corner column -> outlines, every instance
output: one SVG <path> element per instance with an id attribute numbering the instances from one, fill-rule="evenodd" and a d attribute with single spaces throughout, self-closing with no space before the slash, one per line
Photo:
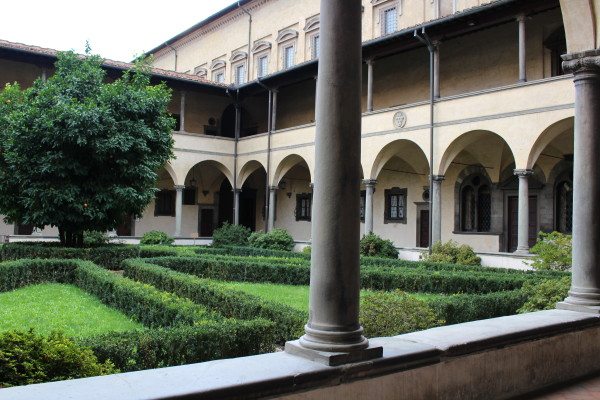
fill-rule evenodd
<path id="1" fill-rule="evenodd" d="M 518 207 L 518 232 L 517 249 L 514 253 L 521 254 L 529 254 L 529 202 L 528 179 L 533 173 L 533 171 L 528 169 L 514 169 L 514 174 L 518 176 L 519 182 Z"/>
<path id="2" fill-rule="evenodd" d="M 572 270 L 572 283 L 568 297 L 557 305 L 558 308 L 585 312 L 600 313 L 600 206 L 600 156 L 600 94 L 600 50 L 593 50 L 580 53 L 563 55 L 563 68 L 565 72 L 574 74 L 575 98 L 573 193 Z"/>
<path id="3" fill-rule="evenodd" d="M 366 60 L 367 68 L 367 111 L 369 112 L 373 111 L 373 70 L 374 60 L 372 59 L 368 59 Z"/>
<path id="4" fill-rule="evenodd" d="M 441 203 L 442 205 L 441 189 L 442 183 L 445 178 L 443 175 L 432 175 L 432 184 L 431 203 L 430 211 L 432 216 L 432 233 L 431 244 L 441 241 Z"/>
<path id="5" fill-rule="evenodd" d="M 279 188 L 276 186 L 270 186 L 269 189 L 269 200 L 268 221 L 268 230 L 269 232 L 273 230 L 274 228 L 275 210 L 275 206 L 276 190 Z"/>
<path id="6" fill-rule="evenodd" d="M 234 216 L 233 221 L 234 225 L 239 225 L 239 202 L 240 194 L 242 190 L 240 189 L 235 189 L 233 190 L 234 196 L 234 208 L 233 213 L 234 211 Z"/>
<path id="7" fill-rule="evenodd" d="M 361 47 L 361 0 L 321 0 L 321 51 L 318 69 L 319 78 L 317 83 L 315 156 L 317 165 L 313 199 L 312 246 L 309 306 L 309 320 L 305 327 L 305 334 L 297 341 L 286 343 L 286 352 L 329 365 L 339 365 L 383 356 L 381 347 L 370 347 L 359 323 L 359 295 L 360 291 L 359 254 L 360 223 L 359 216 L 361 110 L 361 76 L 362 72 Z"/>
<path id="8" fill-rule="evenodd" d="M 521 14 L 517 17 L 519 34 L 518 36 L 519 56 L 519 82 L 527 82 L 526 65 L 526 16 L 523 14 Z"/>
<path id="9" fill-rule="evenodd" d="M 176 192 L 175 213 L 175 228 L 174 237 L 181 237 L 182 214 L 183 196 L 183 191 L 186 187 L 183 185 L 175 185 L 174 187 Z"/>
<path id="10" fill-rule="evenodd" d="M 373 232 L 373 197 L 374 191 L 377 181 L 375 180 L 364 180 L 363 182 L 365 186 L 365 232 L 364 230 L 365 235 Z"/>

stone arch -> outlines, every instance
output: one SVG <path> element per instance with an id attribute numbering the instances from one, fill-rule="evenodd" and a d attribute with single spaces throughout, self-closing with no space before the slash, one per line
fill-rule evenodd
<path id="1" fill-rule="evenodd" d="M 166 163 L 163 167 L 167 172 L 169 174 L 175 185 L 177 185 L 181 184 L 173 167 L 170 163 Z"/>
<path id="2" fill-rule="evenodd" d="M 305 166 L 309 173 L 311 180 L 311 182 L 314 177 L 314 173 L 305 159 L 301 156 L 297 154 L 290 154 L 280 161 L 275 170 L 273 177 L 272 186 L 277 186 L 285 175 L 289 171 L 295 166 L 300 164 Z"/>
<path id="3" fill-rule="evenodd" d="M 254 44 L 251 50 L 253 52 L 251 53 L 256 53 L 267 50 L 271 49 L 272 45 L 269 41 L 261 40 L 257 40 Z"/>
<path id="4" fill-rule="evenodd" d="M 186 177 L 184 182 L 196 177 L 190 177 L 190 174 L 194 168 L 204 166 L 216 168 L 219 171 L 224 175 L 226 180 L 233 186 L 233 175 L 229 169 L 223 164 L 215 160 L 204 160 L 194 164 L 190 166 L 186 169 Z M 213 186 L 211 182 L 208 186 Z"/>
<path id="5" fill-rule="evenodd" d="M 598 14 L 600 7 L 600 1 L 596 0 L 560 0 L 561 10 L 565 27 L 565 32 L 567 43 L 567 48 L 569 53 L 575 53 L 595 49 L 598 47 L 600 33 L 597 26 Z"/>
<path id="6" fill-rule="evenodd" d="M 214 60 L 211 64 L 210 69 L 214 71 L 215 70 L 226 67 L 226 63 L 224 60 L 218 59 L 216 60 Z"/>
<path id="7" fill-rule="evenodd" d="M 256 160 L 250 160 L 243 165 L 240 169 L 238 175 L 238 179 L 237 181 L 238 187 L 242 187 L 245 181 L 256 171 L 262 168 L 266 172 L 266 168 L 260 161 Z"/>
<path id="8" fill-rule="evenodd" d="M 527 168 L 533 168 L 533 167 L 542 153 L 552 141 L 562 134 L 572 132 L 574 127 L 574 117 L 569 117 L 556 122 L 545 129 L 538 137 L 531 149 L 529 153 L 527 164 Z"/>
<path id="9" fill-rule="evenodd" d="M 247 52 L 242 50 L 238 50 L 238 51 L 233 52 L 230 58 L 231 63 L 232 62 L 236 62 L 247 59 L 248 58 L 248 54 Z"/>
<path id="10" fill-rule="evenodd" d="M 369 179 L 376 179 L 388 161 L 396 156 L 404 160 L 414 168 L 415 170 L 424 168 L 426 173 L 429 173 L 429 159 L 421 147 L 414 141 L 407 139 L 399 139 L 385 145 L 378 153 L 373 163 L 369 172 Z"/>
<path id="11" fill-rule="evenodd" d="M 298 31 L 295 30 L 290 28 L 288 28 L 280 31 L 276 39 L 277 43 L 281 43 L 298 37 Z"/>

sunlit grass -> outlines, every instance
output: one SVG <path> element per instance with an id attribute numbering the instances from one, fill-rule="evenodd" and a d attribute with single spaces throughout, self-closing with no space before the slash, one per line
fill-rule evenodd
<path id="1" fill-rule="evenodd" d="M 127 331 L 139 329 L 143 329 L 142 325 L 116 310 L 108 307 L 95 297 L 72 285 L 56 284 L 39 284 L 0 294 L 0 332 L 13 329 L 26 330 L 33 327 L 37 333 L 47 334 L 54 330 L 59 330 L 72 337 L 87 337 L 97 334 L 118 331 Z"/>

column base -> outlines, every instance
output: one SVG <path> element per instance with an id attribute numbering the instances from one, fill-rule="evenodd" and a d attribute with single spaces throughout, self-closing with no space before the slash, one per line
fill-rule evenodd
<path id="1" fill-rule="evenodd" d="M 586 313 L 593 314 L 600 314 L 600 306 L 590 306 L 586 305 L 569 303 L 565 300 L 556 304 L 556 308 L 562 310 L 566 310 Z"/>
<path id="2" fill-rule="evenodd" d="M 517 248 L 513 253 L 513 254 L 518 255 L 529 255 L 531 254 L 529 250 L 531 250 L 528 248 Z"/>
<path id="3" fill-rule="evenodd" d="M 292 355 L 300 357 L 329 366 L 338 366 L 346 364 L 362 362 L 383 357 L 383 348 L 380 346 L 369 346 L 365 348 L 353 350 L 346 352 L 329 352 L 310 349 L 301 345 L 300 340 L 286 342 L 285 347 L 285 352 Z"/>

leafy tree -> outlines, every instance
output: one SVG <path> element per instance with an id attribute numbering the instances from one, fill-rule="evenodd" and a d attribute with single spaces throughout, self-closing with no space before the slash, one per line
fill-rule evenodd
<path id="1" fill-rule="evenodd" d="M 59 53 L 54 75 L 45 81 L 38 78 L 30 88 L 22 90 L 17 83 L 7 85 L 0 93 L 0 211 L 9 223 L 31 224 L 36 227 L 58 226 L 61 242 L 67 245 L 82 245 L 84 230 L 104 231 L 113 229 L 120 224 L 128 213 L 138 217 L 154 196 L 158 169 L 172 157 L 173 138 L 170 133 L 175 123 L 166 110 L 170 99 L 170 89 L 164 84 L 151 86 L 147 64 L 140 62 L 130 71 L 126 71 L 121 78 L 107 83 L 106 72 L 101 68 L 102 58 L 88 53 L 85 57 L 71 52 Z"/>
<path id="2" fill-rule="evenodd" d="M 567 271 L 571 269 L 572 261 L 572 239 L 571 235 L 561 233 L 555 231 L 550 233 L 540 232 L 538 236 L 539 240 L 530 250 L 534 255 L 532 265 L 537 270 L 550 270 Z"/>

